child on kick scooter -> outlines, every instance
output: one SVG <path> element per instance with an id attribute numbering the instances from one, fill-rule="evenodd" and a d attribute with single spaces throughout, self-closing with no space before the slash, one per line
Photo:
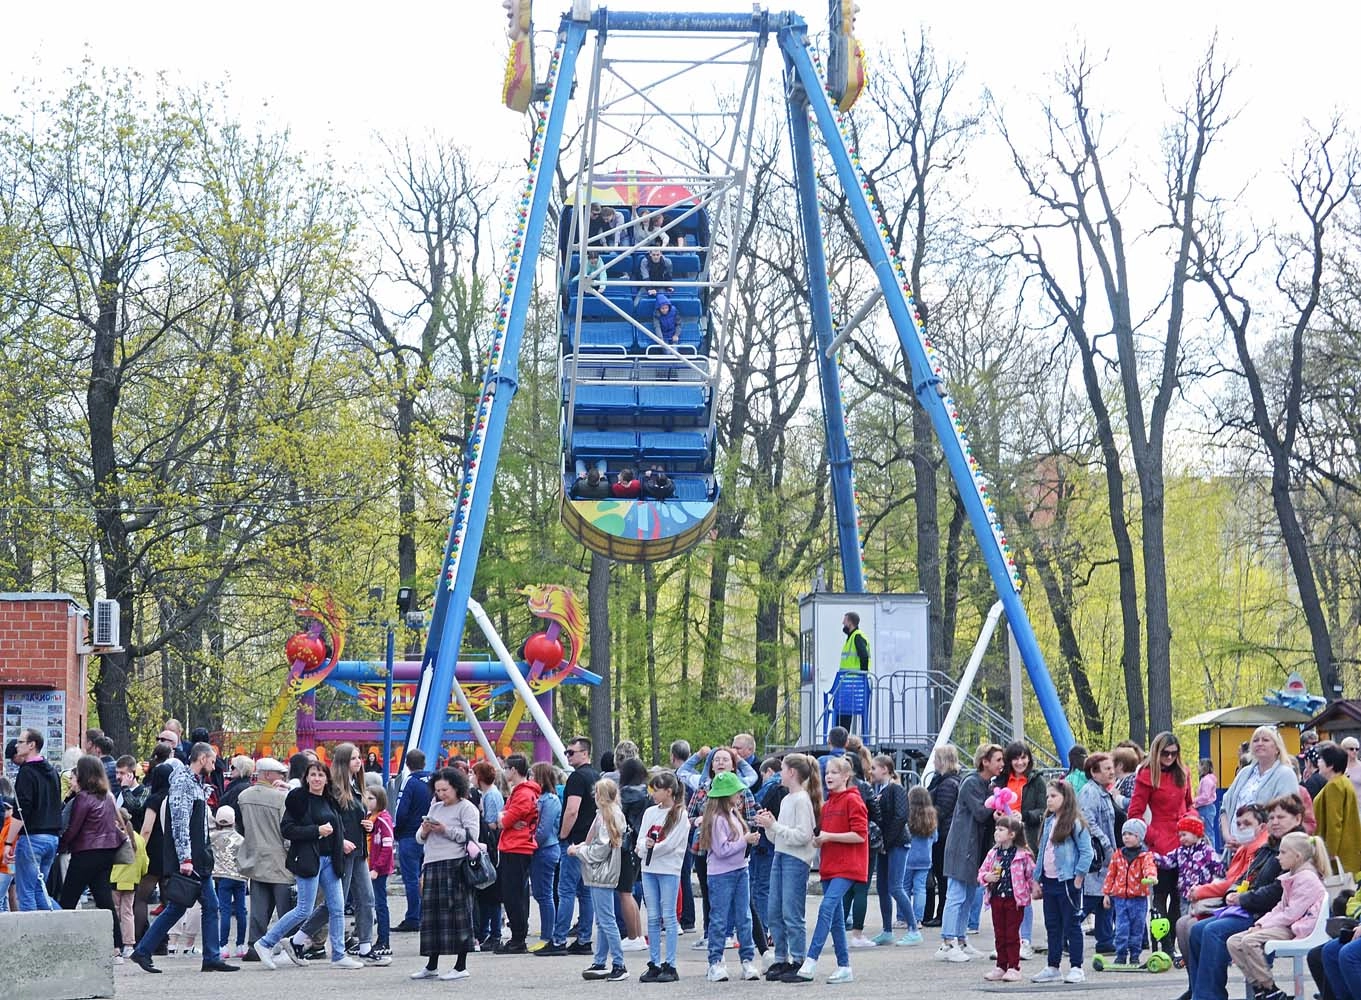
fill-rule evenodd
<path id="1" fill-rule="evenodd" d="M 1151 885 L 1156 884 L 1158 875 L 1153 853 L 1145 846 L 1143 839 L 1148 827 L 1141 819 L 1128 819 L 1122 827 L 1122 847 L 1114 854 L 1103 889 L 1103 905 L 1115 912 L 1115 966 L 1138 966 L 1141 954 Z"/>

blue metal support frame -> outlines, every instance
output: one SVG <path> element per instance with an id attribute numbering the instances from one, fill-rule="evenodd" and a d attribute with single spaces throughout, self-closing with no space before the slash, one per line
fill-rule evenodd
<path id="1" fill-rule="evenodd" d="M 422 671 L 405 746 L 417 745 L 431 762 L 437 760 L 466 620 L 468 603 L 475 576 L 509 408 L 514 395 L 522 338 L 545 223 L 577 58 L 586 38 L 587 24 L 564 17 L 561 29 L 564 35 L 561 61 L 550 103 L 537 172 L 531 195 L 500 358 L 488 383 L 495 391 L 481 439 L 480 474 L 476 475 L 465 517 L 458 519 L 458 497 L 451 525 L 462 530 L 461 553 L 455 555 L 456 530 L 451 530 L 436 586 L 435 605 L 422 664 Z M 446 582 L 444 567 L 456 564 L 454 578 Z M 474 427 L 469 440 L 477 438 Z"/>
<path id="2" fill-rule="evenodd" d="M 817 120 L 877 278 L 905 356 L 911 367 L 918 399 L 929 414 L 988 567 L 1061 760 L 1065 760 L 1075 740 L 1021 600 L 983 502 L 973 485 L 974 477 L 937 388 L 939 384 L 923 346 L 910 303 L 895 272 L 847 148 L 809 52 L 806 24 L 793 20 L 779 30 L 778 39 L 789 71 L 802 85 L 804 98 Z M 790 117 L 803 113 L 801 109 L 793 108 Z"/>
<path id="3" fill-rule="evenodd" d="M 848 440 L 836 356 L 828 357 L 828 349 L 835 338 L 812 145 L 805 100 L 799 99 L 797 77 L 786 73 L 786 90 L 797 199 L 806 255 L 806 270 L 829 460 L 839 548 L 846 593 L 863 593 L 865 589 L 863 565 L 852 479 L 852 456 Z"/>

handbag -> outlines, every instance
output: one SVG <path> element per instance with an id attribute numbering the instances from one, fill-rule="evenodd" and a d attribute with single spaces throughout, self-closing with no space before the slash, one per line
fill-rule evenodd
<path id="1" fill-rule="evenodd" d="M 477 890 L 488 888 L 497 881 L 497 872 L 490 859 L 488 852 L 484 849 L 478 852 L 476 856 L 468 855 L 463 859 L 462 874 L 465 881 L 468 885 Z"/>
<path id="2" fill-rule="evenodd" d="M 202 883 L 199 879 L 176 872 L 167 877 L 164 887 L 163 894 L 167 902 L 189 909 L 198 902 L 202 889 Z"/>
<path id="3" fill-rule="evenodd" d="M 133 842 L 124 834 L 122 842 L 116 850 L 112 862 L 115 865 L 126 865 L 133 864 L 136 860 L 136 851 Z"/>
<path id="4" fill-rule="evenodd" d="M 1328 893 L 1329 902 L 1344 894 L 1351 895 L 1356 889 L 1356 882 L 1352 873 L 1345 871 L 1339 858 L 1335 856 L 1329 856 L 1329 874 L 1323 878 L 1323 883 Z"/>

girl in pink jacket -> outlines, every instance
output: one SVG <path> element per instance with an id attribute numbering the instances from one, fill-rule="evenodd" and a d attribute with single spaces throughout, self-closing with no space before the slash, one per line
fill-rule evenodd
<path id="1" fill-rule="evenodd" d="M 371 786 L 365 789 L 364 802 L 367 814 L 363 824 L 368 832 L 370 840 L 368 871 L 373 883 L 376 924 L 376 940 L 373 946 L 374 953 L 385 957 L 391 955 L 390 942 L 390 917 L 387 894 L 387 880 L 394 870 L 395 841 L 393 820 L 387 809 L 387 798 L 384 788 L 377 786 Z"/>
<path id="2" fill-rule="evenodd" d="M 978 882 L 985 887 L 984 904 L 991 908 L 997 959 L 997 966 L 984 975 L 984 980 L 1014 982 L 1020 980 L 1020 926 L 1022 917 L 1031 900 L 1031 891 L 1035 876 L 1035 859 L 1026 845 L 1024 824 L 1018 816 L 1007 815 L 996 818 L 994 839 L 996 844 L 989 852 L 979 870 Z"/>
<path id="3" fill-rule="evenodd" d="M 1293 940 L 1307 937 L 1315 930 L 1321 912 L 1326 912 L 1327 892 L 1321 877 L 1327 872 L 1326 850 L 1320 838 L 1300 832 L 1291 832 L 1281 840 L 1278 857 L 1283 872 L 1279 880 L 1283 889 L 1281 901 L 1249 930 L 1232 935 L 1226 942 L 1229 952 L 1260 1000 L 1287 1000 L 1287 995 L 1277 987 L 1265 958 L 1264 945 L 1269 940 Z"/>

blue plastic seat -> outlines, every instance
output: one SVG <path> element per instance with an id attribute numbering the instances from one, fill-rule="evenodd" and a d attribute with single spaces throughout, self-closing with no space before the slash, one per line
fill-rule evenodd
<path id="1" fill-rule="evenodd" d="M 705 501 L 709 499 L 709 487 L 707 477 L 690 475 L 676 475 L 671 477 L 676 487 L 675 499 L 686 501 Z"/>
<path id="2" fill-rule="evenodd" d="M 618 313 L 611 307 L 607 301 L 603 301 L 595 295 L 586 295 L 582 305 L 582 318 L 599 319 L 606 319 L 618 322 L 620 318 Z M 574 319 L 577 313 L 577 298 L 576 294 L 570 294 L 567 301 L 566 315 L 570 320 Z M 629 312 L 626 305 L 624 311 Z"/>
<path id="3" fill-rule="evenodd" d="M 697 275 L 700 268 L 700 260 L 698 254 L 682 252 L 671 252 L 669 256 L 673 266 L 673 273 L 678 278 L 684 275 Z"/>
<path id="4" fill-rule="evenodd" d="M 637 411 L 637 390 L 631 386 L 612 386 L 584 385 L 577 388 L 574 400 L 575 411 L 580 416 L 606 416 L 610 417 L 633 416 Z"/>
<path id="5" fill-rule="evenodd" d="M 596 322 L 582 322 L 580 341 L 582 347 L 602 346 L 616 346 L 631 350 L 635 343 L 635 328 L 627 322 Z"/>
<path id="6" fill-rule="evenodd" d="M 601 460 L 608 462 L 633 461 L 638 454 L 638 436 L 636 432 L 628 431 L 602 431 L 578 430 L 574 428 L 572 438 L 573 458 L 588 463 Z"/>
<path id="7" fill-rule="evenodd" d="M 655 415 L 700 419 L 704 417 L 707 406 L 707 390 L 702 384 L 693 383 L 664 382 L 659 384 L 639 387 L 637 394 L 637 403 L 640 414 L 644 417 Z"/>
<path id="8" fill-rule="evenodd" d="M 665 468 L 692 468 L 707 458 L 709 453 L 709 441 L 706 433 L 699 431 L 673 431 L 645 432 L 638 434 L 641 454 L 646 463 L 659 465 Z"/>

